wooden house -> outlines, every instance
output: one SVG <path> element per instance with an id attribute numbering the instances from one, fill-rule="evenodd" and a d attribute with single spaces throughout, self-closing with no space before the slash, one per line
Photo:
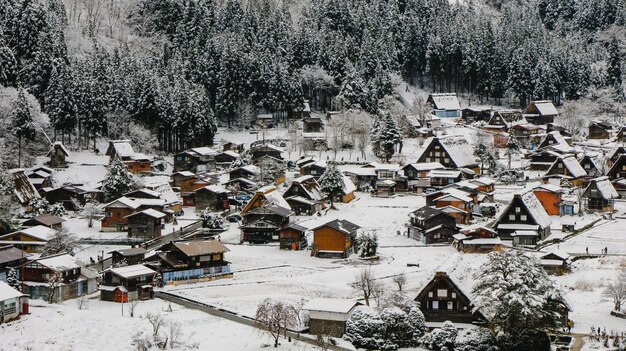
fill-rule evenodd
<path id="1" fill-rule="evenodd" d="M 459 234 L 453 235 L 453 245 L 458 251 L 468 253 L 485 253 L 500 249 L 504 245 L 497 235 L 497 232 L 489 228 L 478 225 L 472 225 L 460 230 Z"/>
<path id="2" fill-rule="evenodd" d="M 286 173 L 287 165 L 286 161 L 282 159 L 276 158 L 270 155 L 264 155 L 257 158 L 252 161 L 255 166 L 259 168 L 259 179 L 263 182 L 276 184 L 276 185 L 284 183 L 286 179 Z"/>
<path id="3" fill-rule="evenodd" d="M 0 245 L 0 281 L 7 282 L 8 274 L 11 268 L 17 267 L 26 262 L 26 259 L 31 255 L 11 245 Z"/>
<path id="4" fill-rule="evenodd" d="M 611 139 L 611 133 L 613 126 L 611 123 L 597 120 L 593 120 L 589 125 L 588 135 L 588 139 Z"/>
<path id="5" fill-rule="evenodd" d="M 49 295 L 52 294 L 52 300 L 58 302 L 79 297 L 83 295 L 88 295 L 97 291 L 96 282 L 98 274 L 84 267 L 83 263 L 76 258 L 68 254 L 58 254 L 28 261 L 22 266 L 24 281 L 25 293 L 29 295 L 31 299 L 48 299 Z M 61 280 L 61 284 L 52 291 L 47 281 L 56 274 Z"/>
<path id="6" fill-rule="evenodd" d="M 140 238 L 147 240 L 160 237 L 164 223 L 165 214 L 153 209 L 148 209 L 141 211 L 132 213 L 124 218 L 128 221 L 128 237 L 133 237 Z"/>
<path id="7" fill-rule="evenodd" d="M 230 263 L 226 261 L 224 255 L 230 250 L 220 242 L 216 240 L 198 240 L 192 241 L 171 242 L 158 249 L 154 258 L 156 262 L 151 259 L 148 265 L 161 273 L 161 285 L 175 285 L 196 282 L 210 281 L 211 280 L 232 277 L 230 269 Z"/>
<path id="8" fill-rule="evenodd" d="M 153 297 L 153 288 L 155 281 L 156 271 L 141 264 L 136 264 L 114 268 L 110 268 L 104 271 L 103 277 L 100 286 L 101 296 L 101 300 L 123 303 L 138 300 L 146 300 Z"/>
<path id="9" fill-rule="evenodd" d="M 621 198 L 626 198 L 626 179 L 622 178 L 618 179 L 616 179 L 611 181 L 611 182 Z"/>
<path id="10" fill-rule="evenodd" d="M 23 205 L 27 205 L 33 200 L 41 197 L 39 193 L 33 184 L 29 180 L 23 169 L 14 169 L 10 171 L 14 186 L 14 193 L 19 203 Z"/>
<path id="11" fill-rule="evenodd" d="M 61 141 L 56 141 L 52 144 L 51 148 L 46 156 L 50 158 L 48 165 L 54 168 L 63 168 L 67 167 L 66 157 L 69 157 L 69 152 Z"/>
<path id="12" fill-rule="evenodd" d="M 582 184 L 583 178 L 587 176 L 586 172 L 575 157 L 571 155 L 559 157 L 551 167 L 546 172 L 543 178 L 546 183 L 550 178 L 554 178 L 567 180 L 572 186 L 579 186 Z"/>
<path id="13" fill-rule="evenodd" d="M 509 133 L 515 137 L 522 146 L 527 147 L 531 146 L 530 140 L 543 132 L 543 129 L 539 126 L 533 124 L 525 123 L 515 123 L 510 126 Z"/>
<path id="14" fill-rule="evenodd" d="M 137 247 L 135 248 L 125 249 L 121 249 L 110 252 L 111 254 L 111 260 L 113 266 L 131 265 L 139 264 L 144 258 L 146 253 L 146 249 L 141 247 Z"/>
<path id="15" fill-rule="evenodd" d="M 528 157 L 530 161 L 529 164 L 530 165 L 529 169 L 536 171 L 547 171 L 557 160 L 557 159 L 563 155 L 553 150 L 543 149 L 538 151 L 530 153 Z"/>
<path id="16" fill-rule="evenodd" d="M 547 129 L 546 131 L 549 133 L 554 131 L 558 131 L 562 136 L 566 137 L 571 138 L 572 136 L 571 132 L 566 128 L 562 126 L 557 125 L 553 123 L 549 123 L 546 125 Z"/>
<path id="17" fill-rule="evenodd" d="M 252 156 L 250 159 L 255 160 L 263 156 L 268 155 L 276 159 L 282 160 L 282 149 L 274 145 L 267 143 L 261 144 L 251 147 L 250 152 Z"/>
<path id="18" fill-rule="evenodd" d="M 323 335 L 340 338 L 345 334 L 347 321 L 351 316 L 357 306 L 361 305 L 359 302 L 345 299 L 327 298 L 315 298 L 309 301 L 301 308 L 309 313 L 309 333 L 313 335 Z"/>
<path id="19" fill-rule="evenodd" d="M 446 168 L 438 162 L 430 162 L 428 163 L 414 163 L 408 164 L 401 169 L 406 177 L 410 180 L 416 180 L 422 178 L 426 178 L 429 172 L 435 170 L 442 170 Z"/>
<path id="20" fill-rule="evenodd" d="M 547 149 L 548 148 L 554 151 L 558 152 L 562 154 L 571 154 L 575 153 L 575 151 L 566 138 L 562 136 L 560 132 L 556 131 L 553 131 L 546 134 L 538 145 L 537 150 Z M 569 140 L 571 141 L 571 137 Z"/>
<path id="21" fill-rule="evenodd" d="M 432 280 L 420 291 L 415 299 L 420 304 L 420 309 L 424 315 L 426 322 L 439 322 L 450 321 L 456 324 L 483 324 L 486 318 L 478 311 L 474 312 L 471 300 L 471 295 L 465 292 L 460 285 L 444 272 L 436 272 Z"/>
<path id="22" fill-rule="evenodd" d="M 249 179 L 245 178 L 235 178 L 221 184 L 229 190 L 234 191 L 243 191 L 250 192 L 258 188 L 259 185 L 255 182 Z"/>
<path id="23" fill-rule="evenodd" d="M 105 153 L 105 155 L 110 157 L 110 163 L 116 158 L 114 157 L 119 157 L 123 161 L 127 161 L 131 160 L 131 158 L 135 153 L 132 147 L 130 140 L 110 140 L 108 147 Z"/>
<path id="24" fill-rule="evenodd" d="M 297 215 L 312 215 L 318 212 L 325 207 L 323 195 L 319 188 L 319 185 L 313 176 L 309 175 L 307 176 L 302 176 L 294 179 L 289 187 L 285 192 L 283 196 L 287 202 Z"/>
<path id="25" fill-rule="evenodd" d="M 243 178 L 247 179 L 252 180 L 259 176 L 261 172 L 260 168 L 255 165 L 247 165 L 234 169 L 229 172 L 229 179 L 231 180 L 239 178 Z"/>
<path id="26" fill-rule="evenodd" d="M 36 226 L 22 229 L 6 234 L 0 236 L 0 245 L 12 245 L 28 253 L 41 252 L 42 249 L 57 231 L 42 225 L 38 225 Z"/>
<path id="27" fill-rule="evenodd" d="M 224 151 L 215 155 L 214 159 L 217 166 L 226 167 L 230 166 L 233 163 L 241 158 L 241 157 L 238 153 L 228 150 L 230 151 Z"/>
<path id="28" fill-rule="evenodd" d="M 145 188 L 141 189 L 139 189 L 131 191 L 127 193 L 123 194 L 123 196 L 128 198 L 135 199 L 160 199 L 161 197 L 161 193 Z"/>
<path id="29" fill-rule="evenodd" d="M 453 216 L 458 224 L 469 224 L 469 220 L 471 219 L 471 214 L 473 202 L 473 199 L 462 192 L 448 192 L 437 198 L 433 200 L 436 208 L 442 209 L 450 206 L 462 211 L 455 211 Z"/>
<path id="30" fill-rule="evenodd" d="M 287 225 L 289 221 L 291 210 L 286 208 L 274 205 L 268 205 L 260 207 L 256 207 L 244 213 L 242 211 L 243 222 L 240 228 L 241 231 L 240 242 L 261 243 L 267 243 L 279 240 L 279 233 L 280 229 Z"/>
<path id="31" fill-rule="evenodd" d="M 438 162 L 447 168 L 466 168 L 471 169 L 475 172 L 479 172 L 480 168 L 473 153 L 473 148 L 465 138 L 453 137 L 440 138 L 436 137 L 431 139 L 427 142 L 424 150 L 421 155 L 417 158 L 417 163 L 423 163 Z"/>
<path id="32" fill-rule="evenodd" d="M 197 180 L 195 173 L 188 171 L 179 171 L 174 173 L 170 176 L 170 180 L 172 187 L 176 187 L 180 188 L 180 192 L 191 192 L 196 189 L 192 189 L 191 184 Z"/>
<path id="33" fill-rule="evenodd" d="M 492 225 L 498 233 L 499 237 L 504 240 L 513 240 L 513 244 L 526 245 L 534 245 L 538 241 L 545 239 L 550 233 L 551 219 L 532 190 L 521 194 L 515 194 L 511 201 Z M 514 238 L 517 231 L 518 237 L 524 233 L 524 240 Z"/>
<path id="34" fill-rule="evenodd" d="M 5 323 L 17 318 L 22 314 L 28 314 L 28 299 L 27 295 L 15 289 L 3 281 L 0 281 L 0 324 Z"/>
<path id="35" fill-rule="evenodd" d="M 409 231 L 409 235 L 415 239 L 420 241 L 425 244 L 431 244 L 451 241 L 452 235 L 457 232 L 456 220 L 454 217 L 439 209 L 428 206 L 425 206 L 415 211 L 410 214 Z"/>
<path id="36" fill-rule="evenodd" d="M 532 124 L 539 125 L 544 125 L 550 123 L 554 123 L 554 119 L 558 116 L 558 112 L 556 108 L 552 102 L 548 100 L 540 100 L 536 101 L 531 101 L 530 103 L 524 111 L 522 116 L 526 119 L 526 121 Z"/>
<path id="37" fill-rule="evenodd" d="M 22 223 L 22 226 L 27 227 L 32 227 L 40 225 L 57 230 L 61 230 L 63 222 L 66 221 L 62 218 L 54 215 L 46 214 L 36 216 Z"/>
<path id="38" fill-rule="evenodd" d="M 548 215 L 553 216 L 558 215 L 562 215 L 561 207 L 562 201 L 562 195 L 563 191 L 561 187 L 550 184 L 543 184 L 536 187 L 532 190 L 535 195 Z"/>
<path id="39" fill-rule="evenodd" d="M 300 175 L 304 176 L 305 175 L 310 175 L 316 178 L 317 180 L 326 171 L 327 165 L 324 161 L 316 161 L 314 162 L 305 164 L 301 166 L 300 167 Z"/>
<path id="40" fill-rule="evenodd" d="M 303 119 L 303 133 L 324 133 L 324 123 L 321 118 L 314 117 L 310 118 Z"/>
<path id="41" fill-rule="evenodd" d="M 195 190 L 195 205 L 196 211 L 202 211 L 206 209 L 210 211 L 221 211 L 225 210 L 229 208 L 228 191 L 224 188 L 220 186 L 216 185 L 211 185 Z"/>
<path id="42" fill-rule="evenodd" d="M 462 110 L 459 103 L 458 99 L 455 93 L 434 93 L 429 95 L 427 101 L 431 106 L 433 110 L 434 115 L 440 118 L 459 118 L 462 114 Z"/>
<path id="43" fill-rule="evenodd" d="M 579 162 L 581 166 L 586 172 L 588 177 L 599 177 L 603 175 L 603 170 L 605 169 L 604 165 L 604 161 L 601 157 L 595 158 L 589 155 L 584 155 Z"/>
<path id="44" fill-rule="evenodd" d="M 586 209 L 591 212 L 601 212 L 612 213 L 614 210 L 614 200 L 620 196 L 608 177 L 600 177 L 591 180 L 589 184 L 585 189 L 583 193 L 583 197 L 586 202 Z"/>
<path id="45" fill-rule="evenodd" d="M 355 198 L 355 191 L 357 190 L 356 187 L 349 177 L 345 175 L 343 175 L 343 185 L 341 194 L 340 194 L 336 200 L 338 200 L 343 203 L 347 203 L 351 201 Z"/>
<path id="46" fill-rule="evenodd" d="M 308 246 L 306 235 L 308 228 L 302 226 L 296 223 L 292 223 L 279 230 L 279 237 L 280 249 L 293 250 L 302 250 Z"/>
<path id="47" fill-rule="evenodd" d="M 474 122 L 481 121 L 488 121 L 490 118 L 493 111 L 493 108 L 489 106 L 470 106 L 462 110 L 462 117 L 466 124 L 470 124 Z"/>
<path id="48" fill-rule="evenodd" d="M 215 157 L 219 152 L 208 147 L 198 147 L 196 148 L 189 149 L 174 155 L 174 172 L 185 171 L 189 171 L 197 174 L 216 170 Z"/>
<path id="49" fill-rule="evenodd" d="M 103 206 L 106 215 L 101 220 L 101 231 L 126 231 L 128 228 L 128 216 L 140 208 L 140 203 L 134 200 L 125 197 L 121 197 Z"/>
<path id="50" fill-rule="evenodd" d="M 626 129 L 626 126 L 621 126 L 617 127 L 617 129 L 618 131 L 616 137 L 616 141 L 622 143 L 626 142 L 626 137 L 625 133 Z"/>
<path id="51" fill-rule="evenodd" d="M 44 166 L 31 169 L 25 172 L 31 184 L 38 190 L 40 190 L 44 188 L 48 188 L 52 186 L 52 176 L 53 170 Z"/>
<path id="52" fill-rule="evenodd" d="M 494 111 L 491 115 L 487 120 L 487 123 L 483 126 L 481 128 L 488 131 L 495 132 L 502 132 L 507 133 L 513 121 L 508 120 L 505 114 L 501 113 L 501 111 Z"/>
<path id="53" fill-rule="evenodd" d="M 347 169 L 343 171 L 343 174 L 347 176 L 357 187 L 358 191 L 369 191 L 375 188 L 377 177 L 376 171 L 374 167 L 364 166 L 363 167 L 359 167 Z"/>
<path id="54" fill-rule="evenodd" d="M 300 104 L 291 110 L 290 109 L 288 118 L 293 119 L 302 119 L 309 118 L 311 114 L 311 108 L 308 100 L 306 100 L 301 104 Z"/>
<path id="55" fill-rule="evenodd" d="M 625 154 L 626 154 L 626 148 L 625 146 L 615 145 L 606 155 L 606 156 L 609 166 L 611 166 L 616 162 L 620 155 Z"/>
<path id="56" fill-rule="evenodd" d="M 481 177 L 468 180 L 466 181 L 469 183 L 476 185 L 478 191 L 487 194 L 492 194 L 495 190 L 495 180 L 491 178 L 484 176 L 486 177 Z"/>
<path id="57" fill-rule="evenodd" d="M 317 257 L 337 257 L 346 258 L 353 252 L 353 246 L 359 230 L 361 227 L 355 224 L 345 220 L 336 219 L 311 229 L 313 232 L 313 255 Z"/>
<path id="58" fill-rule="evenodd" d="M 278 192 L 275 186 L 270 185 L 257 189 L 253 196 L 246 205 L 241 211 L 241 215 L 245 215 L 249 211 L 257 207 L 263 207 L 269 205 L 273 205 L 284 208 L 284 209 L 291 210 L 290 206 L 285 200 L 283 196 Z"/>
<path id="59" fill-rule="evenodd" d="M 607 177 L 612 180 L 626 178 L 626 154 L 620 154 L 616 161 L 613 164 L 607 173 Z"/>
<path id="60" fill-rule="evenodd" d="M 239 154 L 243 153 L 245 150 L 244 143 L 236 141 L 229 141 L 222 144 L 222 150 L 225 151 L 232 151 Z"/>
<path id="61" fill-rule="evenodd" d="M 571 259 L 569 254 L 559 250 L 554 250 L 554 251 L 544 254 L 539 257 L 541 266 L 549 273 L 560 275 L 567 273 L 570 269 L 570 263 Z"/>
<path id="62" fill-rule="evenodd" d="M 430 182 L 432 186 L 442 187 L 459 182 L 464 179 L 464 173 L 459 170 L 432 170 L 425 176 L 430 179 Z"/>
<path id="63" fill-rule="evenodd" d="M 51 204 L 61 203 L 67 210 L 79 210 L 76 207 L 76 203 L 83 206 L 91 199 L 95 200 L 99 198 L 98 191 L 90 191 L 80 186 L 70 185 L 65 185 L 55 188 L 47 188 L 42 190 L 42 196 Z"/>

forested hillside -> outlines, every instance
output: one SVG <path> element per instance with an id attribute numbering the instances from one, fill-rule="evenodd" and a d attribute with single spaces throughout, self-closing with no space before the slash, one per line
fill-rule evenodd
<path id="1" fill-rule="evenodd" d="M 77 139 L 84 147 L 118 127 L 155 132 L 161 150 L 169 152 L 212 142 L 217 122 L 230 126 L 247 125 L 258 108 L 283 114 L 300 107 L 305 98 L 311 100 L 315 109 L 329 109 L 330 98 L 337 94 L 343 108 L 356 107 L 376 114 L 381 98 L 392 93 L 392 75 L 398 74 L 407 82 L 435 92 L 452 91 L 473 96 L 475 101 L 498 103 L 502 97 L 523 106 L 531 99 L 573 100 L 583 97 L 617 102 L 624 97 L 622 81 L 626 16 L 626 0 L 530 0 L 451 3 L 445 0 L 324 0 L 294 4 L 264 0 L 139 0 L 135 1 L 51 0 L 0 0 L 0 85 L 28 89 L 49 116 L 52 130 L 58 139 Z"/>

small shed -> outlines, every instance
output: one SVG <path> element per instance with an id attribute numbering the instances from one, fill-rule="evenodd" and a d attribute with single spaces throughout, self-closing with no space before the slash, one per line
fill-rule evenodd
<path id="1" fill-rule="evenodd" d="M 313 233 L 313 254 L 317 257 L 336 257 L 347 258 L 352 251 L 354 243 L 358 231 L 361 227 L 355 224 L 345 220 L 336 219 L 316 227 L 312 229 Z"/>
<path id="2" fill-rule="evenodd" d="M 166 216 L 165 214 L 156 210 L 150 208 L 142 211 L 133 213 L 125 217 L 128 222 L 128 237 L 138 237 L 146 239 L 159 238 L 161 234 L 163 224 L 163 220 Z"/>
<path id="3" fill-rule="evenodd" d="M 48 163 L 50 167 L 57 168 L 63 168 L 67 167 L 66 157 L 69 157 L 69 153 L 65 146 L 59 141 L 55 141 L 52 145 L 47 155 L 51 159 Z"/>
<path id="4" fill-rule="evenodd" d="M 589 125 L 589 132 L 588 139 L 608 139 L 611 137 L 611 133 L 613 126 L 611 123 L 597 120 L 593 120 Z"/>
<path id="5" fill-rule="evenodd" d="M 8 285 L 7 283 L 0 281 L 0 324 L 14 319 L 23 313 L 28 313 L 28 306 L 27 295 L 24 294 Z"/>
<path id="6" fill-rule="evenodd" d="M 139 264 L 144 258 L 146 252 L 145 248 L 139 247 L 135 247 L 137 248 L 123 249 L 117 250 L 110 252 L 112 256 L 112 264 L 117 265 L 121 264 L 132 265 Z"/>
<path id="7" fill-rule="evenodd" d="M 293 251 L 305 249 L 308 245 L 306 237 L 307 228 L 303 226 L 296 223 L 292 223 L 280 230 L 279 235 L 280 249 L 293 250 Z"/>
<path id="8" fill-rule="evenodd" d="M 562 251 L 558 250 L 553 251 L 540 256 L 540 263 L 545 270 L 549 273 L 560 275 L 564 274 L 568 272 L 570 267 L 570 255 Z"/>
<path id="9" fill-rule="evenodd" d="M 309 333 L 315 335 L 326 335 L 334 337 L 342 337 L 345 332 L 346 326 L 346 322 L 351 316 L 357 306 L 362 304 L 354 300 L 330 298 L 317 298 L 308 301 L 301 309 L 309 311 Z"/>
<path id="10" fill-rule="evenodd" d="M 66 222 L 63 218 L 53 215 L 48 214 L 44 214 L 32 218 L 22 223 L 22 226 L 27 227 L 32 227 L 40 225 L 57 230 L 61 230 L 63 222 Z"/>

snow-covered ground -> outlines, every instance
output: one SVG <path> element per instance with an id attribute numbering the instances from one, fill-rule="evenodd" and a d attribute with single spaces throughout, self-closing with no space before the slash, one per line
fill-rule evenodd
<path id="1" fill-rule="evenodd" d="M 182 306 L 168 303 L 158 299 L 140 302 L 136 308 L 134 319 L 129 316 L 129 305 L 96 300 L 90 300 L 87 309 L 79 310 L 77 301 L 68 301 L 62 304 L 48 304 L 42 301 L 31 301 L 30 314 L 19 319 L 3 325 L 0 329 L 0 350 L 21 351 L 33 350 L 50 351 L 88 351 L 92 350 L 107 351 L 134 350 L 133 339 L 137 334 L 151 335 L 152 327 L 146 318 L 147 313 L 161 313 L 167 321 L 161 332 L 166 332 L 170 322 L 180 322 L 182 331 L 181 341 L 189 345 L 198 345 L 192 349 L 205 350 L 215 349 L 219 345 L 219 350 L 233 350 L 250 351 L 262 349 L 264 345 L 271 345 L 272 341 L 267 335 L 254 328 L 209 315 L 203 312 L 188 309 Z M 314 346 L 293 340 L 292 344 L 281 338 L 280 350 L 295 351 L 304 351 L 315 350 Z M 178 350 L 189 349 L 178 346 Z"/>

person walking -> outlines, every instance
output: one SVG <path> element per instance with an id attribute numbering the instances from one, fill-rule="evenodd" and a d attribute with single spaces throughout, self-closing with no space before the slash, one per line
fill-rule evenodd
<path id="1" fill-rule="evenodd" d="M 586 249 L 586 254 L 589 255 L 589 250 L 587 246 Z"/>

